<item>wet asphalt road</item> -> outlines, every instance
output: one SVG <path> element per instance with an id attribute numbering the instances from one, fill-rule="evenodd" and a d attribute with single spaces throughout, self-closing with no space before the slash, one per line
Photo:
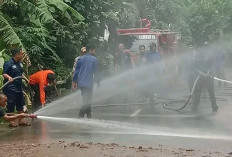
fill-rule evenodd
<path id="1" fill-rule="evenodd" d="M 213 114 L 211 108 L 210 101 L 206 98 L 201 100 L 198 114 L 191 112 L 191 105 L 187 106 L 183 111 L 178 112 L 170 110 L 164 109 L 161 103 L 132 105 L 118 106 L 94 107 L 92 109 L 92 119 L 78 119 L 78 110 L 66 110 L 58 114 L 58 118 L 44 117 L 42 116 L 37 119 L 32 120 L 32 127 L 20 127 L 6 131 L 3 131 L 0 135 L 2 141 L 14 140 L 33 139 L 39 140 L 43 142 L 47 142 L 55 140 L 78 141 L 84 141 L 106 143 L 118 143 L 124 145 L 131 145 L 136 146 L 140 145 L 147 146 L 154 146 L 160 144 L 168 146 L 181 147 L 195 149 L 226 151 L 231 151 L 232 145 L 232 127 L 231 123 L 232 115 L 232 88 L 229 87 L 225 88 L 219 87 L 215 91 L 219 108 L 218 112 Z M 182 103 L 175 104 L 171 107 L 178 108 L 184 104 Z M 161 100 L 157 99 L 154 101 L 158 102 Z"/>

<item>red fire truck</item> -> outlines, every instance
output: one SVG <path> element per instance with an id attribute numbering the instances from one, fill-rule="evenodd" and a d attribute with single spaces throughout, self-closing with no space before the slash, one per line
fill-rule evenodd
<path id="1" fill-rule="evenodd" d="M 120 29 L 117 30 L 120 40 L 121 39 L 126 38 L 127 41 L 129 36 L 129 40 L 131 40 L 131 44 L 126 48 L 130 49 L 132 57 L 135 53 L 136 55 L 139 50 L 139 46 L 143 44 L 146 48 L 146 50 L 149 50 L 149 45 L 153 42 L 155 42 L 157 46 L 159 52 L 164 56 L 168 56 L 174 53 L 176 47 L 178 43 L 181 38 L 180 34 L 177 33 L 169 30 L 154 30 L 150 29 L 150 21 L 146 19 L 141 20 L 141 22 L 147 22 L 147 25 L 143 28 Z M 124 41 L 126 40 L 121 40 Z"/>

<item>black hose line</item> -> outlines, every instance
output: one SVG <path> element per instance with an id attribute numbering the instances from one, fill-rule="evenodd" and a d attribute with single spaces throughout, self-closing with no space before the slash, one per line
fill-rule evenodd
<path id="1" fill-rule="evenodd" d="M 170 100 L 168 101 L 167 101 L 163 103 L 163 107 L 166 109 L 177 111 L 179 111 L 185 108 L 189 103 L 192 97 L 197 83 L 199 79 L 200 75 L 198 75 L 194 82 L 193 87 L 192 87 L 190 95 L 187 100 L 177 100 L 173 99 L 163 98 L 161 99 Z M 176 109 L 168 107 L 168 105 L 175 103 L 183 103 L 184 101 L 184 105 L 181 107 Z M 155 94 L 155 97 L 160 99 L 160 97 L 157 97 Z"/>
<path id="2" fill-rule="evenodd" d="M 150 103 L 149 102 L 145 103 L 133 103 L 117 104 L 113 104 L 101 105 L 97 105 L 91 106 L 91 108 L 106 107 L 119 106 L 123 106 L 140 105 L 144 105 L 159 104 L 161 103 L 165 109 L 173 110 L 175 111 L 179 111 L 185 108 L 189 103 L 191 99 L 197 83 L 199 79 L 200 75 L 199 74 L 194 82 L 193 86 L 191 90 L 190 96 L 188 97 L 187 101 L 185 100 L 181 100 L 166 98 L 160 97 L 155 94 L 154 97 L 160 99 L 166 100 L 165 102 L 161 101 Z M 178 103 L 183 103 L 184 101 L 184 105 L 180 108 L 176 109 L 168 107 L 169 104 Z"/>
<path id="3" fill-rule="evenodd" d="M 130 103 L 126 103 L 118 104 L 114 104 L 100 105 L 95 105 L 90 107 L 93 108 L 98 108 L 107 107 L 111 107 L 126 106 L 135 106 L 144 105 L 159 104 L 164 102 L 150 102 L 138 103 L 132 102 Z"/>
<path id="4" fill-rule="evenodd" d="M 29 89 L 30 97 L 32 105 L 32 112 L 34 112 L 35 108 L 34 107 L 34 103 L 32 99 L 33 97 L 32 91 L 29 83 L 28 79 L 24 78 L 26 77 L 20 76 L 18 76 L 11 79 L 13 79 L 12 83 L 14 80 L 18 79 L 22 79 L 25 80 L 27 84 Z M 8 84 L 12 82 L 9 81 L 8 81 L 4 84 L 3 85 L 0 89 L 1 90 Z"/>
<path id="5" fill-rule="evenodd" d="M 197 84 L 200 77 L 211 77 L 212 79 L 216 79 L 208 74 L 202 73 L 204 72 L 199 72 L 199 74 L 195 80 L 193 86 L 191 90 L 191 92 L 187 99 L 188 100 L 182 99 L 173 99 L 169 98 L 161 97 L 155 94 L 154 95 L 155 98 L 162 100 L 165 100 L 163 101 L 156 101 L 152 103 L 147 102 L 145 103 L 132 103 L 116 104 L 98 105 L 91 106 L 91 108 L 105 107 L 122 106 L 122 107 L 124 106 L 141 105 L 161 104 L 163 104 L 163 108 L 176 111 L 180 111 L 184 109 L 189 103 L 192 97 L 195 90 Z M 184 105 L 179 108 L 172 108 L 167 105 L 174 104 L 176 103 L 184 103 Z M 221 101 L 226 101 L 226 99 L 220 98 Z M 227 83 L 232 81 L 223 80 L 223 81 L 227 81 Z M 222 80 L 218 78 L 217 78 L 220 82 Z M 217 99 L 219 99 L 218 97 Z"/>

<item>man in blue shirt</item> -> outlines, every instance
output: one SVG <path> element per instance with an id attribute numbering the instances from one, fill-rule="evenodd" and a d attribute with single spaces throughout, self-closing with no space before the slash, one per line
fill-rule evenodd
<path id="1" fill-rule="evenodd" d="M 88 116 L 86 117 L 91 118 L 91 106 L 92 102 L 93 90 L 94 78 L 98 80 L 97 81 L 97 82 L 99 86 L 99 79 L 97 79 L 97 67 L 98 65 L 97 58 L 94 56 L 92 56 L 96 53 L 95 51 L 95 47 L 92 45 L 90 45 L 86 47 L 87 51 L 87 53 L 86 53 L 78 59 L 74 74 L 73 79 L 73 89 L 76 89 L 77 91 L 78 87 L 81 91 L 82 98 L 83 102 L 83 104 L 80 110 L 79 115 L 80 118 L 83 118 L 86 113 L 87 115 Z"/>
<path id="2" fill-rule="evenodd" d="M 149 102 L 153 102 L 154 88 L 157 84 L 155 81 L 161 74 L 160 75 L 161 67 L 161 62 L 160 64 L 161 57 L 159 52 L 157 52 L 157 48 L 156 43 L 152 42 L 149 47 L 150 47 L 150 50 L 145 53 L 145 60 L 149 70 L 148 71 L 146 78 L 147 80 L 147 84 L 145 86 L 146 92 L 144 96 L 146 97 L 144 98 L 149 100 Z"/>
<path id="3" fill-rule="evenodd" d="M 160 62 L 161 56 L 160 58 L 160 54 L 161 53 L 157 52 L 157 47 L 155 43 L 153 42 L 152 42 L 149 47 L 150 47 L 150 50 L 148 52 L 147 51 L 145 55 L 146 61 L 148 64 L 153 64 L 158 62 L 159 60 Z"/>
<path id="4" fill-rule="evenodd" d="M 23 113 L 23 107 L 25 103 L 24 100 L 22 86 L 22 80 L 21 78 L 13 80 L 13 78 L 20 76 L 22 76 L 23 72 L 23 66 L 21 62 L 23 58 L 23 54 L 22 49 L 18 48 L 15 48 L 11 50 L 13 57 L 4 63 L 3 68 L 3 75 L 4 79 L 3 83 L 5 83 L 9 81 L 10 83 L 6 85 L 3 89 L 4 94 L 8 97 L 6 109 L 7 108 L 7 113 L 13 113 L 16 106 L 16 109 L 19 114 L 22 113 Z M 19 125 L 26 125 L 22 118 L 19 118 Z M 12 120 L 11 124 L 14 125 L 14 123 Z"/>

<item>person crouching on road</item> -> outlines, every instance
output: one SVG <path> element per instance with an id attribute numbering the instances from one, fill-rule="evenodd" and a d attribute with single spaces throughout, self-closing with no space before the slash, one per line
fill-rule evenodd
<path id="1" fill-rule="evenodd" d="M 17 127 L 17 125 L 11 122 L 13 121 L 20 118 L 24 118 L 28 117 L 28 114 L 23 113 L 17 114 L 5 114 L 3 107 L 5 107 L 7 102 L 7 97 L 5 95 L 1 94 L 0 95 L 0 118 L 2 118 L 6 121 L 10 122 L 9 127 Z M 30 125 L 29 123 L 27 126 Z M 20 124 L 19 124 L 20 126 L 22 125 Z"/>
<path id="2" fill-rule="evenodd" d="M 55 73 L 51 70 L 42 70 L 32 74 L 29 78 L 29 83 L 31 87 L 35 94 L 34 95 L 34 109 L 36 110 L 40 108 L 40 107 L 44 107 L 46 102 L 46 98 L 45 87 L 49 85 L 48 84 L 53 84 L 56 78 Z"/>
<path id="3" fill-rule="evenodd" d="M 81 91 L 82 98 L 83 104 L 79 112 L 79 117 L 82 118 L 83 118 L 85 114 L 87 114 L 87 118 L 91 118 L 91 106 L 92 102 L 93 90 L 94 78 L 98 84 L 99 86 L 100 81 L 97 76 L 99 76 L 97 73 L 98 64 L 97 59 L 94 55 L 96 53 L 95 48 L 93 45 L 89 45 L 85 48 L 87 48 L 87 53 L 86 53 L 78 59 L 73 78 L 73 89 L 77 90 L 79 88 Z"/>

